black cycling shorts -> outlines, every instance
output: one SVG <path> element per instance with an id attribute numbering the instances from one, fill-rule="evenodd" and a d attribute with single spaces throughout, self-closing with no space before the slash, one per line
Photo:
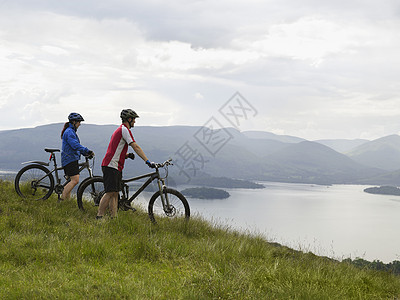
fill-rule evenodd
<path id="1" fill-rule="evenodd" d="M 122 172 L 121 172 L 114 168 L 103 166 L 102 167 L 103 176 L 104 188 L 105 192 L 119 192 L 120 190 L 122 178 Z"/>
<path id="2" fill-rule="evenodd" d="M 74 161 L 70 163 L 63 167 L 65 175 L 72 176 L 78 175 L 79 173 L 79 168 L 78 161 Z"/>

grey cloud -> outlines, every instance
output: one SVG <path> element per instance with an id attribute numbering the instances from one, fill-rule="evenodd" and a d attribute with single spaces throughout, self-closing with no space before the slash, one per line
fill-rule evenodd
<path id="1" fill-rule="evenodd" d="M 194 48 L 229 48 L 239 56 L 249 48 L 251 43 L 267 36 L 272 25 L 287 24 L 296 26 L 296 21 L 309 16 L 328 20 L 345 28 L 350 23 L 363 30 L 373 29 L 374 25 L 399 19 L 399 4 L 395 1 L 348 0 L 328 1 L 313 0 L 249 1 L 130 1 L 126 0 L 82 1 L 9 0 L 0 2 L 0 35 L 20 52 L 6 58 L 12 64 L 18 62 L 26 63 L 14 79 L 24 83 L 23 87 L 48 86 L 49 96 L 41 95 L 46 106 L 50 99 L 58 100 L 71 95 L 89 102 L 99 98 L 105 102 L 130 103 L 133 92 L 137 92 L 141 110 L 150 112 L 153 108 L 141 98 L 146 92 L 153 91 L 157 99 L 170 99 L 171 109 L 180 113 L 170 113 L 178 124 L 202 125 L 237 89 L 261 111 L 256 121 L 263 125 L 260 130 L 275 129 L 283 133 L 305 137 L 330 138 L 329 132 L 357 137 L 361 131 L 375 131 L 384 126 L 393 132 L 399 131 L 400 126 L 394 125 L 398 117 L 379 117 L 379 112 L 364 119 L 363 114 L 355 115 L 357 111 L 362 111 L 365 104 L 387 101 L 389 108 L 394 104 L 399 91 L 397 80 L 398 76 L 396 42 L 391 35 L 377 42 L 376 38 L 384 33 L 385 27 L 344 46 L 346 51 L 324 53 L 321 64 L 316 66 L 306 59 L 298 59 L 278 52 L 268 53 L 238 63 L 227 60 L 216 67 L 200 63 L 191 68 L 164 69 L 139 67 L 136 45 L 132 38 L 148 41 L 170 41 L 175 40 L 189 44 Z M 43 101 L 40 97 L 24 95 L 20 93 L 6 99 L 16 101 L 22 109 L 28 102 L 31 114 L 24 118 L 35 123 L 35 117 L 45 117 L 49 113 L 32 103 Z M 29 22 L 27 17 L 47 11 L 57 22 Z M 42 81 L 25 83 L 25 66 L 31 68 Z M 19 112 L 19 108 L 8 106 L 1 113 L 7 115 L 6 122 L 15 122 L 9 117 Z M 63 91 L 63 83 L 70 86 L 65 95 L 56 91 Z M 145 49 L 162 46 L 158 43 L 150 43 Z M 19 17 L 18 22 L 7 22 L 13 16 Z M 196 93 L 203 95 L 202 100 L 196 99 Z M 349 103 L 357 100 L 361 101 L 361 105 Z M 155 60 L 156 67 L 164 61 Z M 165 121 L 157 116 L 159 124 Z M 23 126 L 17 122 L 15 126 Z M 240 38 L 240 43 L 234 44 Z"/>
<path id="2" fill-rule="evenodd" d="M 81 1 L 77 0 L 61 1 L 35 0 L 15 0 L 6 2 L 6 6 L 17 10 L 47 11 L 79 17 L 99 19 L 125 19 L 137 25 L 140 30 L 151 40 L 165 41 L 176 40 L 190 44 L 194 47 L 206 48 L 213 47 L 229 47 L 231 42 L 238 36 L 259 27 L 266 33 L 270 24 L 279 23 L 291 23 L 306 15 L 323 16 L 332 19 L 344 19 L 349 21 L 356 16 L 373 20 L 380 19 L 395 18 L 400 6 L 397 0 L 388 0 L 383 2 L 372 0 L 347 0 L 329 1 L 309 0 L 251 1 L 243 2 L 223 0 L 217 1 L 198 0 L 188 1 L 180 0 L 162 1 L 158 0 L 144 1 L 119 0 L 115 1 L 107 0 L 100 1 L 93 0 Z"/>

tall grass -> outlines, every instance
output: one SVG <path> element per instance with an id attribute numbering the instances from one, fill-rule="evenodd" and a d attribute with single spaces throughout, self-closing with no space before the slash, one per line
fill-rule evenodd
<path id="1" fill-rule="evenodd" d="M 180 220 L 164 220 L 153 226 L 144 211 L 130 212 L 120 212 L 117 219 L 95 220 L 96 209 L 83 213 L 79 211 L 75 201 L 57 202 L 56 196 L 44 201 L 26 201 L 16 195 L 10 182 L 2 181 L 0 185 L 0 299 L 199 299 L 400 299 L 400 277 L 387 273 L 357 268 L 347 263 L 342 263 L 308 253 L 303 253 L 275 244 L 270 244 L 261 238 L 248 236 L 223 227 L 211 224 L 197 217 L 187 222 Z"/>

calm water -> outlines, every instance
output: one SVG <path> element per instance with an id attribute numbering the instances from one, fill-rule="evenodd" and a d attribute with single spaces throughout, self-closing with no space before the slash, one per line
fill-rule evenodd
<path id="1" fill-rule="evenodd" d="M 0 180 L 14 180 L 14 178 L 18 172 L 16 171 L 10 171 L 0 170 Z"/>
<path id="2" fill-rule="evenodd" d="M 211 200 L 189 199 L 192 214 L 198 213 L 206 219 L 221 224 L 226 224 L 233 228 L 264 235 L 268 241 L 280 243 L 293 248 L 339 259 L 360 257 L 371 261 L 377 259 L 387 263 L 394 260 L 400 260 L 400 197 L 396 196 L 373 195 L 365 193 L 363 189 L 371 186 L 349 185 L 320 186 L 316 185 L 273 183 L 263 183 L 267 188 L 260 190 L 234 189 L 226 189 L 232 196 L 224 200 Z"/>

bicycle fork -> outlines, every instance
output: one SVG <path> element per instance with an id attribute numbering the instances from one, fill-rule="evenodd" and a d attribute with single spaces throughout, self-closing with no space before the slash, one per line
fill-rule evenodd
<path id="1" fill-rule="evenodd" d="M 164 212 L 168 215 L 172 214 L 173 212 L 173 207 L 169 202 L 168 195 L 165 191 L 166 189 L 165 180 L 163 179 L 159 179 L 158 181 L 158 185 L 160 193 L 160 195 Z"/>

